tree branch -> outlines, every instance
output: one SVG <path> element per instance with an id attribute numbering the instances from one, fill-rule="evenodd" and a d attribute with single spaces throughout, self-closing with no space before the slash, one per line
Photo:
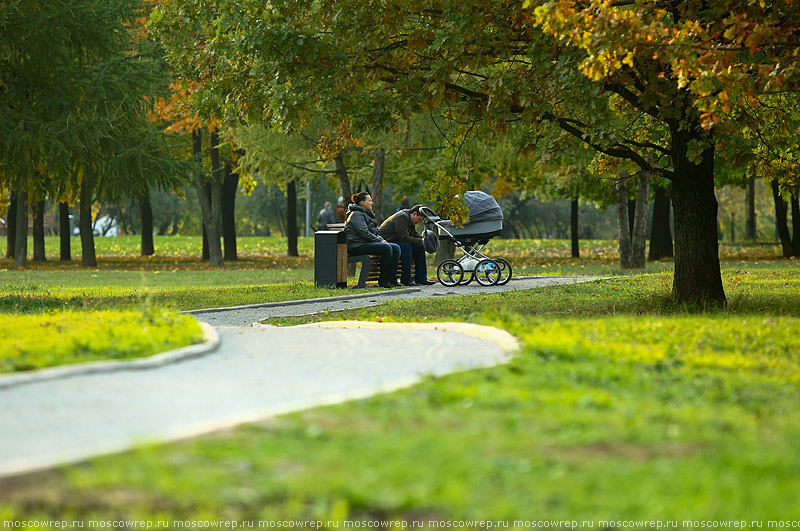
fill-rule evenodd
<path id="1" fill-rule="evenodd" d="M 580 123 L 574 120 L 560 118 L 550 113 L 544 113 L 543 119 L 557 124 L 561 129 L 579 139 L 594 150 L 607 155 L 632 161 L 644 170 L 660 175 L 671 180 L 676 180 L 677 176 L 674 172 L 661 168 L 654 167 L 651 163 L 640 154 L 621 143 L 614 144 L 614 147 L 606 147 L 590 140 L 589 135 L 579 129 Z M 635 145 L 636 143 L 630 142 Z"/>

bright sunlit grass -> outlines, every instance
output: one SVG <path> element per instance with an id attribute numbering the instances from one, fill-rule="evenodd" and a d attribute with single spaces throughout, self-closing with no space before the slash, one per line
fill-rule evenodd
<path id="1" fill-rule="evenodd" d="M 32 316 L 5 315 L 0 322 L 0 373 L 22 371 L 82 362 L 113 359 L 125 359 L 143 357 L 201 341 L 203 336 L 201 328 L 195 320 L 187 316 L 163 311 L 152 311 L 138 312 L 109 310 L 105 311 L 43 313 Z"/>
<path id="2" fill-rule="evenodd" d="M 800 279 L 797 262 L 771 259 L 763 246 L 733 249 L 723 263 L 723 277 L 729 305 L 705 312 L 671 303 L 671 262 L 648 265 L 647 274 L 629 273 L 606 281 L 550 287 L 520 292 L 391 302 L 371 308 L 310 317 L 272 320 L 272 324 L 286 325 L 323 319 L 361 319 L 387 321 L 465 321 L 498 326 L 517 336 L 522 346 L 509 365 L 430 379 L 408 390 L 282 417 L 182 443 L 151 447 L 7 484 L 0 502 L 0 515 L 7 520 L 204 520 L 255 521 L 316 520 L 340 523 L 344 520 L 415 522 L 474 520 L 678 520 L 799 520 L 800 468 Z M 141 305 L 143 301 L 180 301 L 179 306 L 207 302 L 210 293 L 221 292 L 219 301 L 240 302 L 249 289 L 262 299 L 318 296 L 309 283 L 260 284 L 260 271 L 232 267 L 219 272 L 190 267 L 173 272 L 100 270 L 3 272 L 5 311 L 30 312 L 34 305 Z M 568 245 L 550 242 L 533 251 L 520 242 L 496 242 L 498 255 L 512 256 L 516 271 L 574 274 L 591 271 L 619 274 L 608 244 L 597 243 L 595 258 L 570 259 Z M 182 300 L 180 291 L 196 293 Z"/>

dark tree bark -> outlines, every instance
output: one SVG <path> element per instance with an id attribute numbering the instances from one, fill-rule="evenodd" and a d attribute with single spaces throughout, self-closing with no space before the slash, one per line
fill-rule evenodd
<path id="1" fill-rule="evenodd" d="M 82 265 L 88 267 L 96 267 L 97 265 L 92 222 L 91 208 L 93 201 L 93 184 L 90 177 L 85 172 L 80 192 L 80 222 L 79 220 L 82 257 Z"/>
<path id="2" fill-rule="evenodd" d="M 210 184 L 211 190 L 210 201 L 205 192 L 206 181 L 200 168 L 196 174 L 194 183 L 200 203 L 204 227 L 206 231 L 210 266 L 221 267 L 225 264 L 223 260 L 219 226 L 221 217 L 221 189 L 218 146 L 218 135 L 215 131 L 211 136 L 212 175 Z M 194 130 L 193 135 L 193 151 L 199 163 L 199 155 L 201 151 L 201 135 L 199 130 Z"/>
<path id="3" fill-rule="evenodd" d="M 634 223 L 635 216 L 636 210 L 636 199 L 628 199 L 628 209 L 627 207 L 630 235 L 633 239 Z"/>
<path id="4" fill-rule="evenodd" d="M 639 173 L 638 182 L 637 194 L 635 206 L 635 213 L 632 233 L 631 252 L 631 264 L 633 268 L 644 268 L 646 263 L 646 227 L 650 179 L 650 174 L 643 171 Z"/>
<path id="5" fill-rule="evenodd" d="M 222 190 L 222 225 L 224 245 L 224 259 L 227 261 L 234 261 L 238 260 L 238 256 L 236 236 L 236 225 L 235 208 L 236 196 L 239 180 L 239 174 L 233 172 L 230 164 L 225 163 L 225 175 Z"/>
<path id="6" fill-rule="evenodd" d="M 375 214 L 378 224 L 382 223 L 383 219 L 382 212 L 382 197 L 385 157 L 385 152 L 383 148 L 377 148 L 374 158 L 372 178 L 372 191 L 371 196 L 373 200 L 373 213 Z"/>
<path id="7" fill-rule="evenodd" d="M 717 232 L 718 205 L 714 189 L 714 146 L 708 133 L 703 133 L 698 123 L 691 127 L 677 121 L 670 123 L 673 167 L 676 177 L 673 181 L 672 195 L 675 223 L 675 271 L 673 283 L 673 297 L 678 303 L 726 305 L 726 298 L 721 278 Z M 686 155 L 690 141 L 700 141 L 710 145 L 703 151 L 699 162 L 694 162 Z"/>
<path id="8" fill-rule="evenodd" d="M 211 197 L 210 222 L 207 228 L 209 247 L 209 260 L 210 264 L 216 267 L 221 267 L 224 263 L 221 240 L 221 230 L 220 226 L 222 218 L 222 186 L 223 176 L 219 153 L 219 133 L 215 130 L 210 134 L 212 177 L 210 185 L 211 189 Z"/>
<path id="9" fill-rule="evenodd" d="M 793 256 L 793 250 L 792 239 L 788 228 L 787 219 L 787 206 L 785 201 L 781 195 L 778 182 L 772 179 L 771 184 L 775 208 L 777 229 L 782 248 L 782 256 L 787 259 Z"/>
<path id="10" fill-rule="evenodd" d="M 616 184 L 616 192 L 618 235 L 619 242 L 620 266 L 624 269 L 632 268 L 632 254 L 631 231 L 629 227 L 629 213 L 628 190 L 626 177 L 618 174 Z"/>
<path id="11" fill-rule="evenodd" d="M 574 258 L 580 258 L 579 243 L 579 207 L 578 198 L 573 198 L 571 202 L 571 256 Z"/>
<path id="12" fill-rule="evenodd" d="M 17 178 L 16 189 L 17 203 L 16 201 L 15 228 L 14 267 L 25 267 L 27 264 L 27 240 L 28 222 L 27 215 L 28 211 L 27 204 L 27 181 L 25 176 L 19 175 Z"/>
<path id="13" fill-rule="evenodd" d="M 6 220 L 6 234 L 7 242 L 6 259 L 14 259 L 14 254 L 16 242 L 16 224 L 17 202 L 17 195 L 15 191 L 12 191 L 9 207 Z"/>
<path id="14" fill-rule="evenodd" d="M 287 220 L 288 256 L 294 257 L 299 256 L 298 249 L 297 224 L 297 197 L 295 181 L 291 180 L 287 186 Z"/>
<path id="15" fill-rule="evenodd" d="M 673 244 L 672 233 L 670 223 L 670 202 L 669 195 L 666 189 L 661 187 L 657 187 L 654 194 L 653 215 L 649 254 L 648 259 L 652 261 L 664 258 L 669 258 L 673 257 Z"/>
<path id="16" fill-rule="evenodd" d="M 155 255 L 153 235 L 153 217 L 152 208 L 148 191 L 143 196 L 140 203 L 141 227 L 141 256 L 150 256 Z"/>
<path id="17" fill-rule="evenodd" d="M 435 265 L 438 267 L 444 260 L 449 259 L 453 259 L 456 251 L 456 247 L 452 240 L 449 239 L 445 240 L 444 239 L 440 241 L 440 245 L 435 255 Z"/>
<path id="18" fill-rule="evenodd" d="M 798 191 L 796 187 L 791 199 L 791 204 L 793 225 L 792 238 L 792 257 L 800 257 L 800 203 L 798 200 Z"/>
<path id="19" fill-rule="evenodd" d="M 347 213 L 347 207 L 350 203 L 352 194 L 349 178 L 346 166 L 344 162 L 342 154 L 339 152 L 335 158 L 336 174 L 339 179 L 342 195 L 344 202 L 345 213 Z"/>
<path id="20" fill-rule="evenodd" d="M 208 234 L 207 233 L 205 222 L 204 221 L 201 223 L 202 233 L 202 260 L 209 260 Z M 209 205 L 211 204 L 212 197 L 211 194 L 211 184 L 204 184 L 203 189 Z M 201 207 L 202 209 L 202 202 Z"/>
<path id="21" fill-rule="evenodd" d="M 167 234 L 167 232 L 170 228 L 172 221 L 171 219 L 165 219 L 159 226 L 158 232 L 156 233 L 160 236 L 163 236 Z"/>
<path id="22" fill-rule="evenodd" d="M 745 233 L 745 237 L 756 244 L 757 238 L 755 208 L 755 177 L 749 177 L 746 188 L 746 210 Z"/>
<path id="23" fill-rule="evenodd" d="M 46 261 L 45 243 L 44 236 L 44 219 L 45 201 L 41 200 L 35 204 L 33 231 L 33 261 Z"/>
<path id="24" fill-rule="evenodd" d="M 69 217 L 69 205 L 65 202 L 61 202 L 59 205 L 59 227 L 60 249 L 60 261 L 71 261 L 71 231 Z"/>

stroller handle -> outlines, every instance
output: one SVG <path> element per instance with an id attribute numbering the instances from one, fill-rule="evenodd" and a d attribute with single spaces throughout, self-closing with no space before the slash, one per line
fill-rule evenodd
<path id="1" fill-rule="evenodd" d="M 437 214 L 437 213 L 430 208 L 425 206 L 421 206 L 419 210 L 420 214 L 421 214 L 425 217 L 427 221 L 432 222 L 440 221 L 441 219 Z"/>

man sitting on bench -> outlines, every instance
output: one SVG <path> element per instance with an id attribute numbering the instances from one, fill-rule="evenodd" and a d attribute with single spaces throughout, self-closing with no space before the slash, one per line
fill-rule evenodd
<path id="1" fill-rule="evenodd" d="M 426 256 L 422 238 L 416 231 L 415 226 L 424 220 L 424 216 L 420 212 L 421 205 L 416 205 L 411 208 L 400 210 L 385 220 L 378 229 L 378 234 L 386 241 L 400 245 L 401 277 L 401 283 L 406 286 L 431 285 L 435 283 L 427 278 Z M 412 259 L 415 267 L 415 278 L 412 280 Z"/>

